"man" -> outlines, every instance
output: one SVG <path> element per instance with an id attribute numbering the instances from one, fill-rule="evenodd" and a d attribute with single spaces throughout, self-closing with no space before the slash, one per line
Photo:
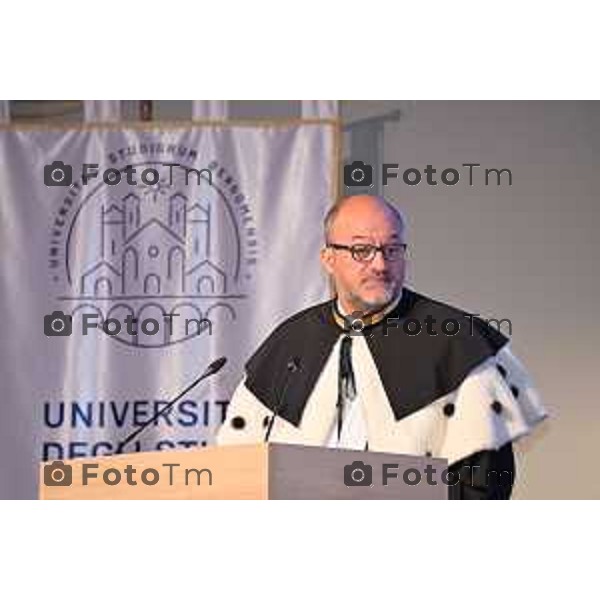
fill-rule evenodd
<path id="1" fill-rule="evenodd" d="M 547 416 L 525 370 L 509 349 L 508 339 L 482 320 L 404 287 L 406 263 L 405 224 L 401 214 L 384 199 L 371 196 L 350 196 L 339 201 L 325 218 L 325 246 L 321 252 L 321 263 L 334 282 L 336 298 L 297 313 L 278 326 L 246 364 L 246 372 L 229 405 L 227 419 L 218 433 L 217 444 L 251 443 L 265 440 L 447 458 L 454 476 L 449 497 L 459 499 L 509 499 L 515 471 L 512 443 Z"/>

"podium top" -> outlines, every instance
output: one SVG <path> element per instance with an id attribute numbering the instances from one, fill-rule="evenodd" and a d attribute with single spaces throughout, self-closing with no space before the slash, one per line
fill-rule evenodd
<path id="1" fill-rule="evenodd" d="M 447 461 L 442 459 L 376 452 L 370 452 L 289 444 L 270 443 L 249 445 L 223 446 L 164 452 L 147 452 L 42 463 L 40 467 L 39 498 L 44 499 L 448 499 L 448 488 L 444 480 Z"/>

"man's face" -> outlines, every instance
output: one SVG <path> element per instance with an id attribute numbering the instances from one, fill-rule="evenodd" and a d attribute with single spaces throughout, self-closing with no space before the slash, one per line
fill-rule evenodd
<path id="1" fill-rule="evenodd" d="M 377 310 L 391 301 L 400 291 L 404 282 L 406 262 L 403 256 L 395 260 L 385 259 L 380 251 L 376 253 L 372 260 L 364 262 L 355 260 L 349 251 L 340 249 L 324 248 L 321 254 L 322 265 L 334 280 L 337 293 L 345 310 L 351 312 L 356 311 L 367 312 Z M 385 246 L 404 243 L 403 234 L 397 219 L 383 203 L 374 201 L 351 201 L 343 206 L 336 218 L 330 232 L 329 243 L 351 246 L 355 244 Z"/>

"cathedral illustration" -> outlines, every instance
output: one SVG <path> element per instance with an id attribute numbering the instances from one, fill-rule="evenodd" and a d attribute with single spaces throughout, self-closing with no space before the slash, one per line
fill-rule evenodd
<path id="1" fill-rule="evenodd" d="M 176 193 L 159 202 L 130 193 L 117 202 L 105 201 L 99 210 L 101 255 L 98 261 L 80 277 L 80 294 L 107 297 L 124 295 L 133 296 L 217 296 L 227 293 L 227 275 L 211 261 L 211 218 L 210 203 L 205 207 L 196 202 L 190 206 L 190 200 L 182 193 Z"/>

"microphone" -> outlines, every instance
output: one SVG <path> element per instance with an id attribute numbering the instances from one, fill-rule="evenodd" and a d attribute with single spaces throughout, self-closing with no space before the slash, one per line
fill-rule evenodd
<path id="1" fill-rule="evenodd" d="M 150 425 L 156 421 L 161 416 L 172 408 L 177 402 L 180 399 L 203 380 L 217 373 L 226 364 L 227 360 L 224 356 L 212 362 L 198 378 L 180 393 L 149 420 L 136 429 L 117 445 L 117 448 L 114 454 L 121 454 L 123 447 L 129 443 Z"/>
<path id="2" fill-rule="evenodd" d="M 284 404 L 283 402 L 290 382 L 292 378 L 291 375 L 301 369 L 300 359 L 297 357 L 292 357 L 287 364 L 286 369 L 287 369 L 285 382 L 280 396 L 278 402 L 273 411 L 273 414 L 270 419 L 265 435 L 264 442 L 268 442 L 274 422 Z"/>

